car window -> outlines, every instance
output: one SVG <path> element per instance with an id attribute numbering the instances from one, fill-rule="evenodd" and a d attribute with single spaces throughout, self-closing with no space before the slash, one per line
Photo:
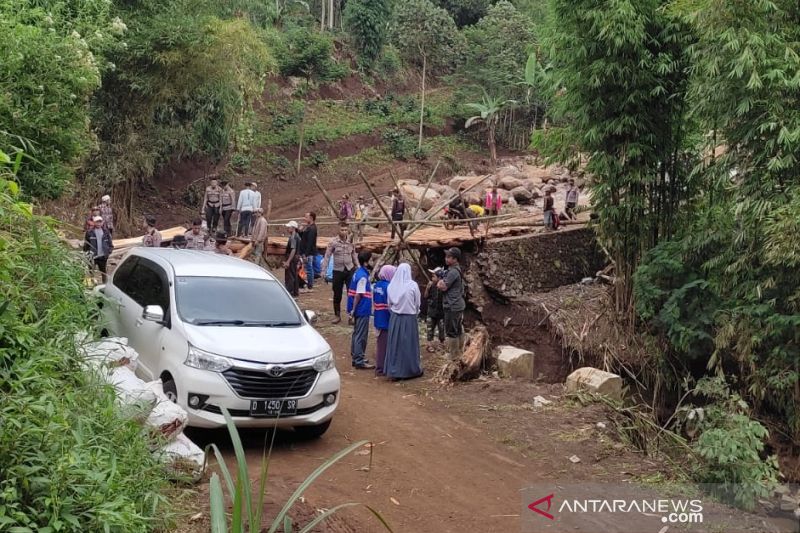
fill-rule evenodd
<path id="1" fill-rule="evenodd" d="M 175 285 L 177 311 L 183 321 L 194 325 L 207 326 L 236 326 L 297 327 L 303 324 L 301 316 L 294 302 L 277 281 L 260 279 L 212 277 L 177 277 Z"/>
<path id="2" fill-rule="evenodd" d="M 129 256 L 116 270 L 113 275 L 112 284 L 124 292 L 127 293 L 127 288 L 131 274 L 138 260 L 138 256 Z"/>
<path id="3" fill-rule="evenodd" d="M 166 276 L 160 268 L 152 264 L 148 261 L 138 261 L 128 278 L 124 291 L 136 302 L 143 307 L 150 305 L 160 305 L 167 316 L 169 309 L 169 288 L 166 282 Z"/>

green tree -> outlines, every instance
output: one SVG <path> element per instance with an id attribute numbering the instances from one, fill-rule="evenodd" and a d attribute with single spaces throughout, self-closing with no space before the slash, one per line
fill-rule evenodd
<path id="1" fill-rule="evenodd" d="M 359 63 L 366 68 L 371 68 L 380 55 L 387 40 L 389 19 L 391 15 L 391 7 L 388 0 L 351 0 L 346 3 L 343 15 L 344 27 L 351 35 L 359 55 Z"/>
<path id="2" fill-rule="evenodd" d="M 503 100 L 499 98 L 490 96 L 485 91 L 481 103 L 472 103 L 466 104 L 468 108 L 475 110 L 479 114 L 469 118 L 465 124 L 465 128 L 469 128 L 475 124 L 483 124 L 487 134 L 487 142 L 490 152 L 492 166 L 495 167 L 497 159 L 496 146 L 496 132 L 500 114 L 506 109 L 518 103 L 513 100 Z"/>
<path id="3" fill-rule="evenodd" d="M 426 78 L 429 69 L 436 69 L 444 74 L 458 61 L 463 49 L 463 38 L 458 31 L 452 18 L 445 10 L 437 7 L 428 0 L 409 0 L 403 2 L 396 8 L 393 26 L 393 39 L 398 49 L 407 61 L 421 68 L 421 85 L 419 137 L 418 146 L 422 149 L 425 103 Z"/>
<path id="4" fill-rule="evenodd" d="M 618 312 L 633 325 L 632 276 L 643 253 L 661 240 L 670 238 L 677 231 L 678 206 L 693 195 L 684 148 L 686 136 L 685 107 L 688 63 L 685 51 L 690 35 L 679 22 L 662 11 L 660 0 L 616 0 L 600 3 L 593 0 L 555 0 L 552 5 L 555 28 L 551 38 L 552 61 L 562 88 L 554 102 L 565 126 L 537 135 L 537 144 L 544 149 L 557 146 L 555 151 L 562 160 L 571 160 L 581 152 L 588 157 L 587 171 L 593 175 L 592 195 L 595 212 L 599 214 L 599 236 L 615 264 L 617 278 L 615 299 Z"/>
<path id="5" fill-rule="evenodd" d="M 344 76 L 346 71 L 333 60 L 333 42 L 329 36 L 304 27 L 293 28 L 287 35 L 280 57 L 280 71 L 283 76 L 293 76 L 302 77 L 305 81 L 304 91 L 306 95 L 310 89 L 312 82 L 316 83 L 333 81 Z M 301 167 L 304 136 L 304 129 L 307 105 L 305 99 L 298 132 L 298 153 L 296 167 L 298 174 Z"/>

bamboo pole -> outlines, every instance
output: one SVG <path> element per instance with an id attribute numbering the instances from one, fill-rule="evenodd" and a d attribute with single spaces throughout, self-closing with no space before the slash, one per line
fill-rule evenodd
<path id="1" fill-rule="evenodd" d="M 436 164 L 427 182 L 426 187 L 422 196 L 422 200 L 418 204 L 411 218 L 415 220 L 419 211 L 421 208 L 422 202 L 425 198 L 429 189 L 436 172 L 441 162 L 441 159 L 438 159 Z"/>
<path id="2" fill-rule="evenodd" d="M 328 203 L 330 208 L 332 212 L 332 217 L 337 217 L 337 210 L 335 205 L 331 199 L 327 192 L 322 185 L 320 181 L 315 174 L 311 179 L 315 184 L 323 195 Z"/>
<path id="3" fill-rule="evenodd" d="M 381 210 L 391 225 L 395 223 L 391 220 L 391 216 L 381 202 L 380 203 L 379 197 L 363 173 L 359 170 L 357 173 L 364 183 L 378 204 Z M 425 277 L 426 281 L 430 281 L 427 271 L 417 258 L 412 255 L 412 257 L 417 265 L 420 269 L 421 274 Z M 403 246 L 407 248 L 408 246 L 403 235 L 398 229 L 398 237 Z M 395 244 L 392 241 L 387 248 Z"/>

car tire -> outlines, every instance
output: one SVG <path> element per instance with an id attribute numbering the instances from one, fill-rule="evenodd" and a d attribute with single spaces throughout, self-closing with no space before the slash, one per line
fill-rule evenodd
<path id="1" fill-rule="evenodd" d="M 319 438 L 328 430 L 331 424 L 331 419 L 318 425 L 310 426 L 296 426 L 294 429 L 296 434 L 300 439 L 307 440 L 311 440 Z"/>
<path id="2" fill-rule="evenodd" d="M 163 376 L 162 379 L 162 388 L 165 394 L 173 403 L 177 403 L 178 400 L 177 387 L 174 380 L 171 376 Z"/>

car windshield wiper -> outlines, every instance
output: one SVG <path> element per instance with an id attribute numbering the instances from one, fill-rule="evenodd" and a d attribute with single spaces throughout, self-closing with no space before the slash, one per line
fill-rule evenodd
<path id="1" fill-rule="evenodd" d="M 250 322 L 246 322 L 242 325 L 246 327 L 290 327 L 302 325 L 298 322 L 278 321 L 252 321 Z"/>
<path id="2" fill-rule="evenodd" d="M 239 325 L 244 325 L 247 323 L 242 320 L 196 320 L 192 323 L 195 325 L 204 326 L 210 326 Z"/>

